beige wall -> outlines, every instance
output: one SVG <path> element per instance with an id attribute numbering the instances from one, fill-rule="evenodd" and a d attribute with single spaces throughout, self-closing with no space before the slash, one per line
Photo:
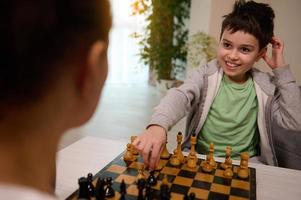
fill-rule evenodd
<path id="1" fill-rule="evenodd" d="M 209 34 L 215 37 L 218 42 L 220 36 L 221 26 L 223 18 L 223 16 L 231 12 L 235 0 L 212 0 L 211 12 L 210 23 Z"/>
<path id="2" fill-rule="evenodd" d="M 279 36 L 284 40 L 285 44 L 285 58 L 287 63 L 289 63 L 298 83 L 301 85 L 301 0 L 271 0 L 271 5 L 275 12 L 276 17 L 275 18 L 275 35 Z"/>
<path id="3" fill-rule="evenodd" d="M 190 20 L 189 30 L 190 34 L 191 35 L 199 31 L 202 31 L 208 33 L 209 31 L 210 24 L 211 8 L 211 0 L 192 0 L 191 5 L 190 18 L 194 19 L 192 20 Z"/>
<path id="4" fill-rule="evenodd" d="M 259 2 L 269 3 L 275 11 L 275 35 L 280 37 L 284 40 L 285 44 L 285 58 L 287 63 L 289 63 L 298 83 L 301 84 L 301 48 L 301 21 L 301 0 L 256 0 Z M 222 16 L 228 13 L 232 10 L 233 4 L 236 0 L 192 0 L 192 3 L 190 29 L 194 32 L 201 30 L 206 32 L 213 36 L 218 40 L 219 38 L 222 19 Z M 264 61 L 260 61 L 257 65 L 260 68 L 265 71 L 270 71 L 269 67 L 265 65 Z M 209 20 L 206 22 L 201 22 L 200 19 Z M 210 13 L 210 17 L 208 19 L 208 9 Z M 205 4 L 210 6 L 204 8 Z M 207 27 L 209 22 L 209 28 Z"/>

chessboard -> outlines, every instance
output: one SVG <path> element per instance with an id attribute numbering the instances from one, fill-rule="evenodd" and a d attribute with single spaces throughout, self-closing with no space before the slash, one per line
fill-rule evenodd
<path id="1" fill-rule="evenodd" d="M 176 167 L 170 164 L 170 159 L 160 159 L 159 165 L 163 167 L 159 170 L 155 171 L 155 176 L 157 180 L 157 184 L 152 187 L 152 199 L 160 199 L 160 185 L 162 185 L 163 179 L 167 180 L 170 190 L 171 200 L 185 199 L 185 195 L 193 193 L 195 194 L 195 199 L 223 200 L 223 199 L 236 200 L 256 199 L 256 172 L 255 168 L 248 167 L 249 175 L 247 179 L 240 179 L 237 174 L 238 166 L 233 164 L 233 174 L 232 178 L 226 178 L 223 174 L 223 170 L 220 162 L 216 162 L 218 166 L 209 173 L 204 173 L 201 167 L 201 162 L 205 160 L 198 158 L 197 165 L 194 169 L 190 168 L 185 164 Z M 136 199 L 138 195 L 137 180 L 139 166 L 143 165 L 143 160 L 139 155 L 135 161 L 125 162 L 123 157 L 125 152 L 123 152 L 96 174 L 93 177 L 93 185 L 96 186 L 97 179 L 101 178 L 112 177 L 112 187 L 115 191 L 115 196 L 108 199 L 120 199 L 120 187 L 123 180 L 126 188 L 126 193 L 123 199 L 129 200 Z M 78 199 L 78 189 L 66 199 L 73 200 Z M 143 171 L 146 178 L 149 174 L 148 169 Z"/>

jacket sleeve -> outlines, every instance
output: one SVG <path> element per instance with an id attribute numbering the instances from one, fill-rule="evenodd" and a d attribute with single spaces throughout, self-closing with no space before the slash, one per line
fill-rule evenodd
<path id="1" fill-rule="evenodd" d="M 200 99 L 202 84 L 203 86 L 203 77 L 206 70 L 206 66 L 204 66 L 192 71 L 182 85 L 177 88 L 173 88 L 168 91 L 165 97 L 162 98 L 159 104 L 154 108 L 154 112 L 151 118 L 151 120 L 148 126 L 155 124 L 161 126 L 168 132 L 172 127 L 174 125 L 181 119 L 185 116 L 188 110 L 190 110 L 193 104 Z"/>
<path id="2" fill-rule="evenodd" d="M 275 76 L 275 82 L 278 94 L 276 96 L 272 110 L 272 114 L 278 125 L 286 129 L 301 131 L 301 91 L 297 84 L 295 79 L 290 70 L 288 65 L 286 66 L 274 69 L 273 72 Z"/>

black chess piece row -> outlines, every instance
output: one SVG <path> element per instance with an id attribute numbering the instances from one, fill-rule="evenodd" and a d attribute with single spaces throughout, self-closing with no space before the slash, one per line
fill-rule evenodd
<path id="1" fill-rule="evenodd" d="M 78 199 L 81 200 L 89 200 L 92 198 L 96 198 L 96 200 L 104 200 L 108 198 L 111 198 L 115 196 L 115 192 L 112 186 L 112 177 L 102 178 L 97 179 L 96 187 L 92 184 L 93 176 L 90 172 L 87 177 L 83 177 L 79 178 L 78 182 L 79 186 Z M 162 183 L 160 187 L 160 191 L 159 196 L 154 196 L 154 191 L 152 187 L 157 184 L 157 179 L 154 175 L 154 171 L 151 171 L 149 176 L 146 180 L 144 179 L 140 179 L 136 182 L 138 190 L 138 195 L 137 200 L 152 200 L 156 199 L 165 200 L 171 200 L 171 193 L 167 178 Z M 120 200 L 126 200 L 125 196 L 126 194 L 126 185 L 123 179 L 120 185 Z M 195 200 L 195 194 L 190 192 L 189 196 L 185 194 L 184 200 Z"/>
<path id="2" fill-rule="evenodd" d="M 110 198 L 115 196 L 115 192 L 113 188 L 112 187 L 112 179 L 111 177 L 103 178 L 105 179 L 99 178 L 98 179 L 96 184 L 96 188 L 92 183 L 93 179 L 93 175 L 90 173 L 86 176 L 88 177 L 83 177 L 79 178 L 78 182 L 79 186 L 78 199 L 81 200 L 89 200 L 93 197 L 94 197 L 98 200 L 103 200 L 106 198 Z"/>
<path id="3" fill-rule="evenodd" d="M 170 187 L 168 184 L 167 179 L 164 181 L 162 183 L 160 187 L 160 192 L 158 197 L 153 197 L 154 192 L 151 186 L 152 186 L 156 185 L 157 181 L 156 181 L 154 185 L 151 185 L 149 181 L 151 179 L 147 179 L 147 181 L 146 181 L 143 179 L 139 179 L 137 183 L 138 191 L 138 195 L 137 200 L 152 200 L 156 199 L 163 200 L 170 200 L 171 198 L 171 192 Z M 195 193 L 191 192 L 188 196 L 188 194 L 185 195 L 183 200 L 195 200 L 196 196 L 195 197 Z M 145 195 L 143 196 L 144 193 L 143 192 L 145 188 Z"/>

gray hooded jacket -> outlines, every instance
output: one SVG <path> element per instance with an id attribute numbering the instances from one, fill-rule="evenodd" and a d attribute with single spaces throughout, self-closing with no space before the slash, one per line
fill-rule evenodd
<path id="1" fill-rule="evenodd" d="M 260 160 L 264 163 L 271 165 L 278 165 L 272 140 L 271 131 L 271 121 L 273 120 L 281 127 L 287 129 L 301 131 L 301 93 L 291 72 L 288 65 L 273 70 L 274 76 L 260 71 L 256 69 L 251 70 L 258 101 L 258 111 L 257 122 L 260 139 Z M 150 124 L 156 124 L 161 126 L 167 131 L 182 118 L 188 114 L 185 133 L 185 137 L 182 148 L 185 149 L 190 147 L 189 137 L 194 133 L 198 136 L 207 116 L 209 110 L 214 99 L 217 94 L 223 75 L 223 71 L 216 60 L 214 60 L 191 72 L 184 84 L 177 88 L 170 89 L 165 97 L 161 100 L 160 104 L 156 107 L 151 119 Z"/>

